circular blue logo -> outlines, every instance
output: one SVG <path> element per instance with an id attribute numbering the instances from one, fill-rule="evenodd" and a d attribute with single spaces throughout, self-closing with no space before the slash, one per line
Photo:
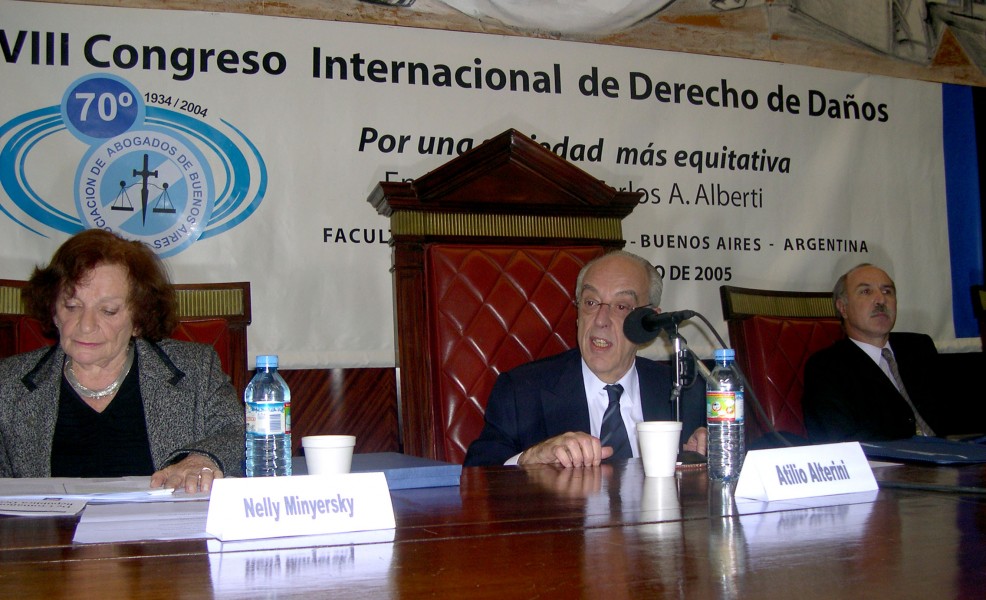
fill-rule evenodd
<path id="1" fill-rule="evenodd" d="M 62 99 L 61 112 L 68 129 L 77 137 L 88 144 L 114 137 L 143 124 L 145 112 L 145 106 L 141 95 L 127 80 L 111 75 L 101 74 L 83 77 L 69 86 Z"/>
<path id="2" fill-rule="evenodd" d="M 80 217 L 88 227 L 106 229 L 148 244 L 162 257 L 179 252 L 200 237 L 212 213 L 214 193 L 211 172 L 202 153 L 175 132 L 156 129 L 136 129 L 107 140 L 89 151 L 81 162 L 76 177 L 75 198 Z"/>

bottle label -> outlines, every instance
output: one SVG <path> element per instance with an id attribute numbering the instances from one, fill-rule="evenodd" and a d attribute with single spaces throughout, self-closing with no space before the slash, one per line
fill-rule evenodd
<path id="1" fill-rule="evenodd" d="M 246 406 L 245 421 L 246 432 L 251 435 L 280 435 L 288 432 L 286 420 L 285 407 L 283 403 L 257 403 L 247 402 Z"/>
<path id="2" fill-rule="evenodd" d="M 712 423 L 721 422 L 743 422 L 743 398 L 742 391 L 706 391 L 707 409 L 707 421 Z"/>

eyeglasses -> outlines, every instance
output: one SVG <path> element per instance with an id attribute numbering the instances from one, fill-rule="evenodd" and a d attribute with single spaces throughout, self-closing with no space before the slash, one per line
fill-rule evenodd
<path id="1" fill-rule="evenodd" d="M 620 318 L 624 318 L 637 307 L 631 304 L 624 302 L 605 303 L 592 298 L 583 298 L 574 302 L 583 314 L 591 315 L 596 313 L 600 310 L 602 306 L 608 306 L 614 315 Z M 648 303 L 647 307 L 653 306 Z"/>

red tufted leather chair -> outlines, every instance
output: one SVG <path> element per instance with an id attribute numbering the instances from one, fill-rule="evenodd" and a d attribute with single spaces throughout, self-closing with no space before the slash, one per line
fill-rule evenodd
<path id="1" fill-rule="evenodd" d="M 178 299 L 179 324 L 170 337 L 212 345 L 217 351 L 224 371 L 229 374 L 241 398 L 248 379 L 246 328 L 251 321 L 250 283 L 180 284 L 175 286 Z M 40 322 L 24 315 L 19 292 L 26 282 L 14 280 L 0 280 L 0 358 L 50 345 L 57 341 L 42 336 Z"/>
<path id="2" fill-rule="evenodd" d="M 736 351 L 737 360 L 764 412 L 760 414 L 749 399 L 745 408 L 747 442 L 749 447 L 766 447 L 782 445 L 780 441 L 766 436 L 773 429 L 795 442 L 807 441 L 801 404 L 805 362 L 814 352 L 830 345 L 845 336 L 829 293 L 774 291 L 721 286 L 720 290 L 724 317 L 727 322 L 731 344 Z"/>
<path id="3" fill-rule="evenodd" d="M 437 360 L 439 402 L 432 404 L 438 439 L 443 441 L 446 461 L 462 462 L 469 444 L 480 435 L 488 396 L 498 375 L 520 364 L 559 353 L 576 345 L 576 312 L 574 304 L 574 290 L 578 272 L 585 263 L 603 253 L 602 247 L 510 248 L 491 246 L 468 247 L 452 245 L 433 245 L 428 252 L 427 267 L 432 302 L 428 309 L 434 324 L 431 355 Z"/>

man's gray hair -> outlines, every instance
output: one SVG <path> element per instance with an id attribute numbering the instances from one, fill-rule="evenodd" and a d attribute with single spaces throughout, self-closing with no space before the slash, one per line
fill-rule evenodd
<path id="1" fill-rule="evenodd" d="M 591 266 L 602 259 L 617 256 L 625 257 L 639 264 L 646 271 L 649 281 L 648 295 L 649 293 L 648 303 L 656 307 L 660 305 L 663 289 L 663 281 L 656 268 L 647 260 L 635 254 L 621 250 L 617 250 L 605 254 L 590 261 L 583 266 L 578 275 L 575 292 L 577 301 L 580 298 L 585 274 Z"/>

